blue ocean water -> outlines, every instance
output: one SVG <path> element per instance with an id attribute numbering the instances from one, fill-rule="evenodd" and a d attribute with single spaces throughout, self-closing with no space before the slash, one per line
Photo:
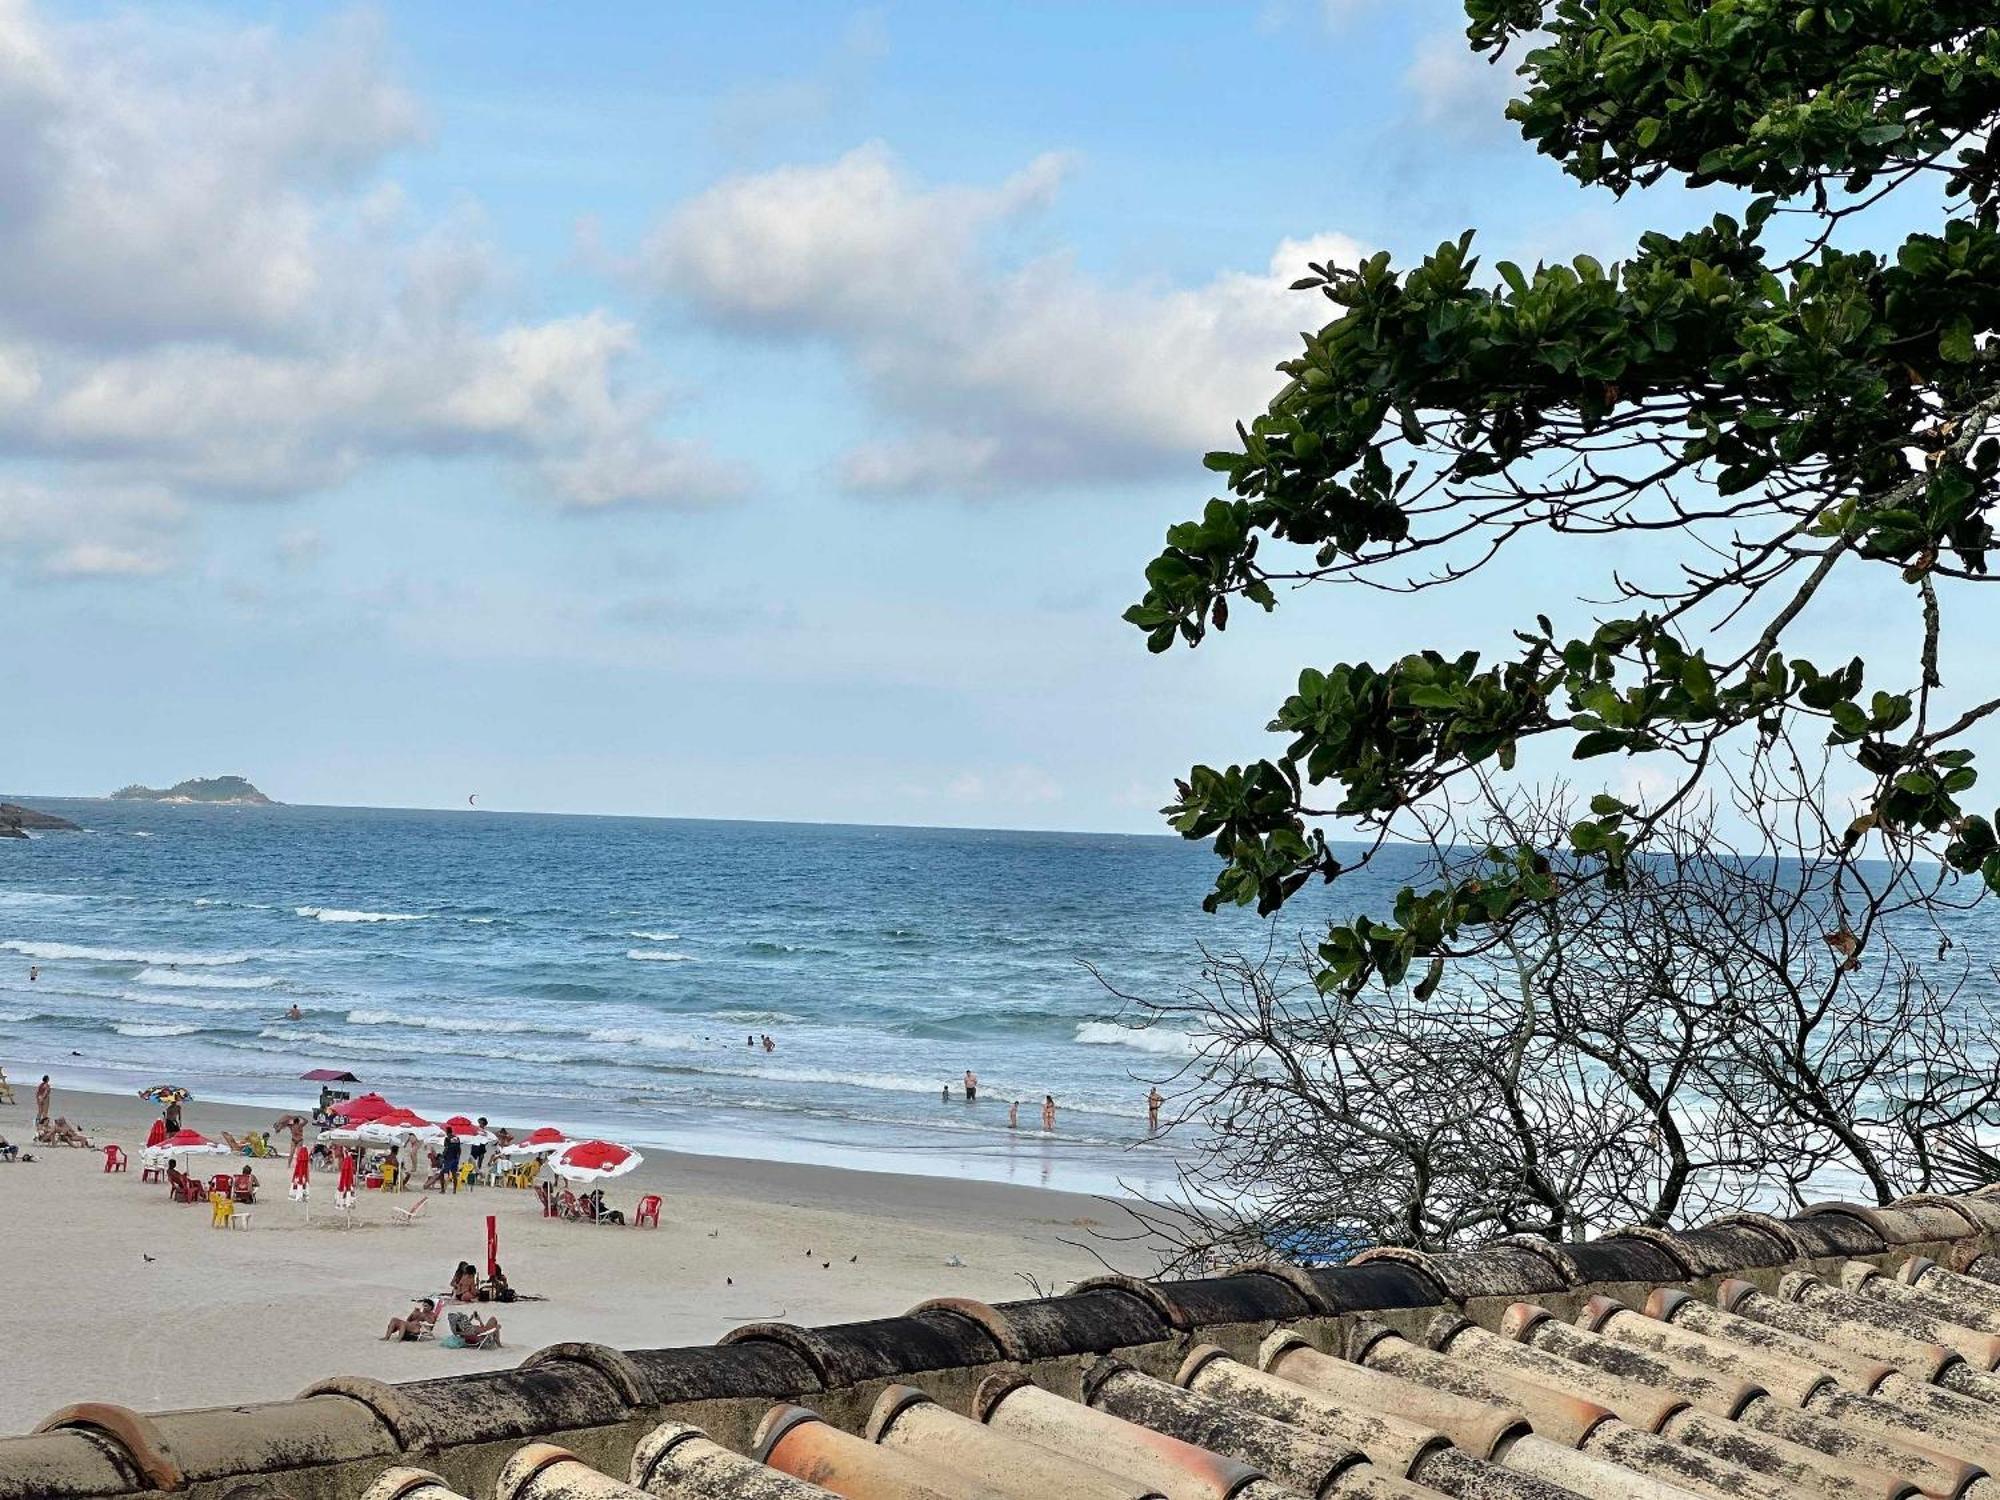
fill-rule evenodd
<path id="1" fill-rule="evenodd" d="M 551 1123 L 679 1149 L 996 1179 L 1095 1191 L 1162 1189 L 1175 1170 L 1177 1143 L 1144 1139 L 1144 1093 L 1189 1052 L 1185 1036 L 1118 1026 L 1118 1003 L 1084 964 L 1131 992 L 1159 993 L 1193 973 L 1199 943 L 1262 948 L 1265 928 L 1249 915 L 1200 913 L 1215 864 L 1206 849 L 1169 838 L 298 807 L 205 807 L 21 797 L 89 830 L 0 844 L 0 1057 L 14 1078 L 49 1071 L 82 1087 L 181 1081 L 207 1097 L 294 1107 L 313 1093 L 300 1072 L 339 1065 L 417 1109 L 468 1108 L 517 1127 Z M 981 1100 L 939 1097 L 968 1067 L 980 1074 Z M 1058 1100 L 1058 1131 L 1046 1139 L 1037 1128 L 1044 1093 Z M 1005 1125 L 1012 1099 L 1021 1100 L 1021 1130 Z M 745 1043 L 769 1032 L 775 1053 Z"/>

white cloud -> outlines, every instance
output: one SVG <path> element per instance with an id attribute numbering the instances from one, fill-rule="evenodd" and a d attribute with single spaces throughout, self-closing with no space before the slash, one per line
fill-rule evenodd
<path id="1" fill-rule="evenodd" d="M 1510 55 L 1494 62 L 1471 51 L 1462 31 L 1440 30 L 1421 38 L 1402 82 L 1413 99 L 1417 121 L 1424 126 L 1463 137 L 1508 138 L 1517 133 L 1505 118 L 1505 105 L 1521 86 Z"/>
<path id="2" fill-rule="evenodd" d="M 601 311 L 535 321 L 498 316 L 493 256 L 471 208 L 421 222 L 386 173 L 396 154 L 422 142 L 422 111 L 394 77 L 377 24 L 349 16 L 305 37 L 144 13 L 101 24 L 56 24 L 20 0 L 0 0 L 0 123 L 10 148 L 0 163 L 0 434 L 12 456 L 43 461 L 81 492 L 161 484 L 177 495 L 285 497 L 337 484 L 376 464 L 409 456 L 468 457 L 494 463 L 528 494 L 584 510 L 622 503 L 699 504 L 739 493 L 743 481 L 696 444 L 661 435 L 664 400 L 647 385 L 633 327 Z M 120 571 L 117 548 L 99 543 L 64 556 L 63 572 Z"/>
<path id="3" fill-rule="evenodd" d="M 187 508 L 157 487 L 93 489 L 0 479 L 0 557 L 11 571 L 47 578 L 149 577 L 168 571 L 178 559 L 176 537 Z"/>
<path id="4" fill-rule="evenodd" d="M 1161 470 L 1226 437 L 1234 421 L 1260 411 L 1280 381 L 1272 366 L 1298 347 L 1299 329 L 1323 321 L 1323 306 L 1286 290 L 1308 260 L 1356 258 L 1361 248 L 1341 234 L 1282 243 L 1260 272 L 1225 271 L 1192 288 L 1108 284 L 1059 254 L 1010 263 L 1000 251 L 1007 227 L 1047 206 L 1072 165 L 1065 156 L 1045 155 L 994 187 L 928 186 L 914 181 L 885 148 L 871 144 L 824 165 L 796 166 L 730 179 L 684 203 L 660 224 L 644 245 L 636 271 L 653 289 L 684 299 L 711 323 L 775 337 L 821 339 L 845 352 L 898 431 L 850 451 L 840 469 L 848 485 L 874 491 L 999 488 Z"/>

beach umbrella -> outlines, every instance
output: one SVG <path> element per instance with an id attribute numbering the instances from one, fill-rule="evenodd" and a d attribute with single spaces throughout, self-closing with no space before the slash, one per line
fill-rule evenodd
<path id="1" fill-rule="evenodd" d="M 340 1208 L 351 1209 L 354 1205 L 355 1199 L 356 1155 L 352 1150 L 343 1149 L 340 1153 L 336 1192 L 336 1203 Z"/>
<path id="2" fill-rule="evenodd" d="M 365 1122 L 388 1112 L 395 1108 L 388 1100 L 378 1093 L 371 1092 L 352 1099 L 337 1102 L 330 1106 L 330 1112 L 351 1125 Z"/>
<path id="3" fill-rule="evenodd" d="M 542 1127 L 500 1149 L 499 1154 L 504 1157 L 517 1158 L 546 1155 L 569 1143 L 569 1138 L 553 1127 Z"/>
<path id="4" fill-rule="evenodd" d="M 145 1148 L 141 1155 L 154 1158 L 162 1158 L 170 1156 L 223 1155 L 235 1154 L 228 1145 L 210 1140 L 191 1129 L 185 1129 L 166 1137 L 156 1145 Z"/>
<path id="5" fill-rule="evenodd" d="M 316 1136 L 319 1142 L 337 1145 L 351 1145 L 360 1143 L 363 1138 L 358 1127 L 339 1126 L 323 1130 Z"/>
<path id="6" fill-rule="evenodd" d="M 467 1145 L 488 1144 L 494 1138 L 474 1121 L 463 1115 L 455 1115 L 442 1123 L 442 1128 L 447 1129 Z"/>
<path id="7" fill-rule="evenodd" d="M 550 1161 L 549 1167 L 554 1174 L 573 1181 L 596 1181 L 620 1176 L 636 1168 L 644 1159 L 639 1153 L 625 1146 L 601 1140 L 588 1140 L 569 1144 L 561 1148 Z"/>
<path id="8" fill-rule="evenodd" d="M 412 1137 L 432 1144 L 443 1139 L 443 1132 L 439 1127 L 408 1110 L 395 1109 L 364 1122 L 355 1129 L 358 1137 L 362 1142 L 397 1145 Z"/>
<path id="9" fill-rule="evenodd" d="M 309 1198 L 310 1165 L 310 1152 L 306 1147 L 300 1146 L 295 1150 L 293 1159 L 290 1192 L 293 1201 L 302 1202 Z"/>
<path id="10" fill-rule="evenodd" d="M 191 1091 L 181 1085 L 159 1084 L 138 1091 L 138 1097 L 155 1101 L 164 1107 L 170 1104 L 184 1103 L 192 1097 Z"/>

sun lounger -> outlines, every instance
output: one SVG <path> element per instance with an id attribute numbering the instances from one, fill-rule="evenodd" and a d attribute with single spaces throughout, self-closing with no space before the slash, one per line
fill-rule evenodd
<path id="1" fill-rule="evenodd" d="M 405 1225 L 413 1224 L 424 1215 L 425 1208 L 429 1200 L 429 1196 L 421 1196 L 409 1208 L 391 1207 L 392 1221 Z"/>

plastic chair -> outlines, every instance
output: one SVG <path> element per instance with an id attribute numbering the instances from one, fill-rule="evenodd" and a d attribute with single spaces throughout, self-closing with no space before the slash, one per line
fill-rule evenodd
<path id="1" fill-rule="evenodd" d="M 420 1196 L 414 1204 L 407 1208 L 396 1207 L 391 1209 L 392 1220 L 403 1225 L 413 1224 L 424 1215 L 424 1211 L 429 1200 L 429 1196 Z"/>
<path id="2" fill-rule="evenodd" d="M 142 1184 L 155 1183 L 162 1183 L 166 1181 L 166 1172 L 164 1167 L 158 1164 L 142 1164 L 141 1178 Z"/>
<path id="3" fill-rule="evenodd" d="M 103 1171 L 108 1174 L 126 1172 L 128 1165 L 128 1158 L 122 1148 L 115 1144 L 108 1144 L 104 1147 L 105 1157 Z"/>
<path id="4" fill-rule="evenodd" d="M 209 1190 L 211 1194 L 219 1192 L 233 1200 L 234 1194 L 234 1174 L 223 1173 L 212 1176 L 209 1182 Z"/>
<path id="5" fill-rule="evenodd" d="M 212 1213 L 211 1228 L 228 1228 L 235 1211 L 234 1201 L 227 1193 L 212 1191 L 209 1198 Z"/>
<path id="6" fill-rule="evenodd" d="M 649 1226 L 655 1228 L 659 1228 L 659 1216 L 662 1204 L 660 1195 L 648 1193 L 640 1198 L 632 1220 L 633 1227 Z"/>

